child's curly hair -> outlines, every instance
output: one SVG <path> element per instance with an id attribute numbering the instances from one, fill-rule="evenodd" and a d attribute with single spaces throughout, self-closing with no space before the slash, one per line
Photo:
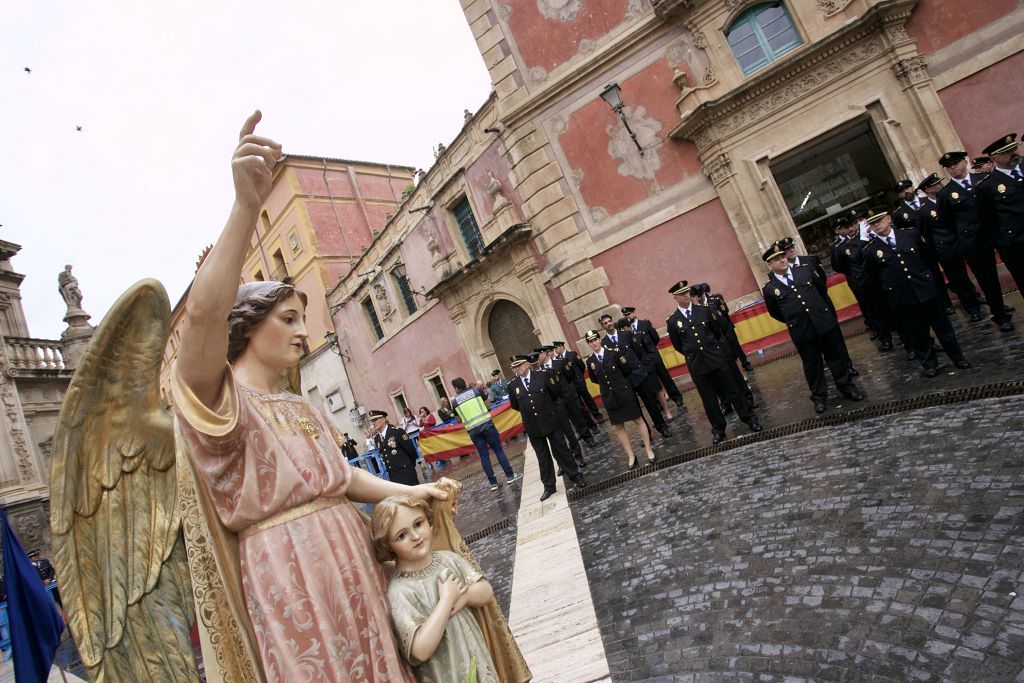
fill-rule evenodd
<path id="1" fill-rule="evenodd" d="M 370 532 L 377 559 L 382 562 L 394 560 L 395 556 L 390 547 L 389 534 L 394 519 L 399 507 L 406 507 L 422 512 L 431 526 L 433 526 L 433 517 L 431 507 L 426 501 L 407 495 L 390 496 L 383 500 L 375 506 L 370 523 Z"/>

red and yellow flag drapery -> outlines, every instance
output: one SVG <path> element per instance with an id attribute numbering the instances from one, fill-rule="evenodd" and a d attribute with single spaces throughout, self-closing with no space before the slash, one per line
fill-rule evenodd
<path id="1" fill-rule="evenodd" d="M 465 427 L 460 422 L 448 425 L 420 430 L 419 447 L 425 462 L 434 462 L 464 455 L 476 454 L 476 449 Z M 489 411 L 503 443 L 524 431 L 522 420 L 519 412 L 510 408 L 509 402 L 505 401 Z"/>

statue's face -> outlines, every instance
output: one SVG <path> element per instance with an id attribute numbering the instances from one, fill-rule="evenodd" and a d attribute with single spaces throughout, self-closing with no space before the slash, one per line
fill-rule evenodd
<path id="1" fill-rule="evenodd" d="M 292 367 L 298 363 L 304 352 L 303 343 L 307 336 L 305 324 L 305 308 L 297 293 L 277 303 L 268 316 L 249 332 L 249 344 L 243 352 L 243 356 L 252 354 L 258 362 L 271 368 L 280 369 Z"/>

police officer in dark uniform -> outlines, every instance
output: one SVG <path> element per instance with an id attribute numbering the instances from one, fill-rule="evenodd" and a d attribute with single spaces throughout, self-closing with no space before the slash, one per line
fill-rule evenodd
<path id="1" fill-rule="evenodd" d="M 916 229 L 921 205 L 917 195 L 917 189 L 909 179 L 903 179 L 898 183 L 897 190 L 901 203 L 891 214 L 894 229 Z M 940 288 L 942 301 L 946 308 L 947 313 L 952 314 L 952 303 L 949 298 L 947 285 L 940 267 L 939 257 L 928 237 L 922 234 L 921 239 L 922 245 L 921 254 L 933 275 L 934 282 Z"/>
<path id="2" fill-rule="evenodd" d="M 1024 174 L 1018 149 L 1017 134 L 1011 133 L 994 142 L 983 150 L 992 160 L 995 169 L 978 185 L 977 194 L 979 206 L 983 220 L 992 226 L 1000 256 L 1013 278 L 1019 290 L 1024 292 Z"/>
<path id="3" fill-rule="evenodd" d="M 739 346 L 731 320 L 728 315 L 728 309 L 723 302 L 719 305 L 710 299 L 710 285 L 706 283 L 691 284 L 690 291 L 693 303 L 709 307 L 713 316 L 718 319 L 726 333 L 726 340 L 734 359 L 740 360 L 735 351 Z M 735 363 L 729 365 L 729 370 L 733 373 L 735 382 L 742 390 L 751 408 L 757 409 L 759 406 L 749 385 L 746 378 Z M 727 416 L 733 412 L 733 408 L 726 396 L 718 395 L 723 414 Z"/>
<path id="4" fill-rule="evenodd" d="M 956 294 L 964 310 L 969 316 L 971 322 L 980 322 L 983 317 L 980 310 L 981 302 L 973 283 L 969 279 L 963 246 L 955 232 L 948 232 L 948 225 L 939 218 L 937 197 L 942 189 L 942 182 L 937 174 L 932 173 L 919 184 L 918 189 L 925 194 L 917 220 L 917 229 L 930 246 L 934 249 L 944 272 L 949 281 L 949 286 Z"/>
<path id="5" fill-rule="evenodd" d="M 590 431 L 594 434 L 599 432 L 598 424 L 604 419 L 597 406 L 587 389 L 585 376 L 586 366 L 578 353 L 567 348 L 564 341 L 556 340 L 551 343 L 554 348 L 554 359 L 565 360 L 566 378 L 570 385 L 574 389 Z"/>
<path id="6" fill-rule="evenodd" d="M 735 361 L 728 347 L 720 320 L 708 307 L 693 303 L 688 282 L 683 279 L 668 289 L 676 300 L 677 308 L 666 321 L 669 336 L 674 348 L 685 357 L 688 370 L 700 397 L 712 429 L 713 442 L 717 444 L 725 439 L 726 421 L 719 404 L 718 394 L 726 396 L 743 422 L 747 424 L 754 433 L 762 429 L 758 418 L 735 380 L 729 365 L 735 366 Z"/>
<path id="7" fill-rule="evenodd" d="M 763 258 L 772 271 L 762 291 L 769 316 L 786 324 L 791 338 L 800 356 L 816 413 L 823 413 L 827 408 L 828 392 L 824 369 L 826 362 L 840 392 L 852 400 L 859 401 L 864 399 L 864 394 L 853 383 L 844 351 L 845 343 L 834 307 L 827 295 L 827 287 L 817 271 L 809 266 L 790 266 L 783 250 L 777 243 L 764 252 Z"/>
<path id="8" fill-rule="evenodd" d="M 371 426 L 377 433 L 374 437 L 375 445 L 391 481 L 412 486 L 419 485 L 416 467 L 418 455 L 414 444 L 406 431 L 390 424 L 387 420 L 388 412 L 380 410 L 372 410 L 369 414 Z"/>
<path id="9" fill-rule="evenodd" d="M 1014 329 L 1004 302 L 995 259 L 995 231 L 989 220 L 983 220 L 976 197 L 977 186 L 991 176 L 972 175 L 967 172 L 967 154 L 961 151 L 945 152 L 939 159 L 939 163 L 946 171 L 951 180 L 936 195 L 938 218 L 943 227 L 943 234 L 949 238 L 957 236 L 953 248 L 964 257 L 985 297 L 993 321 L 1000 331 L 1008 332 Z"/>
<path id="10" fill-rule="evenodd" d="M 878 340 L 880 352 L 888 352 L 893 350 L 892 334 L 886 319 L 884 307 L 879 303 L 879 296 L 869 285 L 864 267 L 864 259 L 862 249 L 864 243 L 860 238 L 852 215 L 839 215 L 834 228 L 836 238 L 831 248 L 831 262 L 833 270 L 844 275 L 851 290 L 861 309 L 865 324 L 870 331 L 872 340 Z"/>
<path id="11" fill-rule="evenodd" d="M 890 214 L 883 206 L 870 211 L 867 218 L 871 232 L 871 238 L 865 250 L 868 273 L 879 285 L 894 312 L 903 322 L 903 328 L 916 357 L 923 367 L 923 377 L 937 377 L 937 357 L 929 332 L 929 327 L 934 331 L 946 353 L 958 368 L 967 369 L 971 364 L 965 359 L 948 316 L 943 309 L 937 285 L 921 254 L 922 243 L 917 229 L 893 230 Z"/>
<path id="12" fill-rule="evenodd" d="M 985 155 L 981 155 L 972 159 L 970 172 L 980 176 L 990 174 L 994 168 L 994 165 L 989 156 Z"/>
<path id="13" fill-rule="evenodd" d="M 565 372 L 565 360 L 554 360 L 554 345 L 545 345 L 533 351 L 539 355 L 539 362 L 538 369 L 545 371 L 556 381 L 559 398 L 556 403 L 562 423 L 563 431 L 566 435 L 569 446 L 580 467 L 585 467 L 586 463 L 580 444 L 581 440 L 591 447 L 596 446 L 575 396 L 575 391 L 570 392 L 570 386 L 566 379 Z"/>
<path id="14" fill-rule="evenodd" d="M 552 455 L 561 469 L 574 484 L 574 488 L 586 486 L 585 480 L 569 450 L 556 409 L 555 403 L 558 397 L 556 381 L 545 372 L 532 370 L 530 366 L 530 356 L 520 355 L 513 358 L 512 367 L 517 376 L 509 382 L 509 396 L 511 408 L 518 411 L 521 415 L 528 438 L 536 454 L 544 491 L 540 499 L 544 501 L 556 492 L 556 475 L 551 461 Z"/>
<path id="15" fill-rule="evenodd" d="M 630 349 L 638 360 L 630 379 L 638 396 L 644 405 L 657 431 L 666 439 L 672 435 L 658 399 L 658 393 L 661 387 L 656 373 L 654 357 L 658 352 L 650 346 L 650 340 L 633 334 L 629 320 L 623 316 L 616 323 L 618 344 L 606 346 L 614 352 L 623 349 Z"/>
<path id="16" fill-rule="evenodd" d="M 639 336 L 644 343 L 655 350 L 655 372 L 668 398 L 674 402 L 678 407 L 683 407 L 683 397 L 665 365 L 658 348 L 660 336 L 650 320 L 638 318 L 635 312 L 635 307 L 628 306 L 622 308 L 623 315 L 629 320 L 634 336 Z"/>

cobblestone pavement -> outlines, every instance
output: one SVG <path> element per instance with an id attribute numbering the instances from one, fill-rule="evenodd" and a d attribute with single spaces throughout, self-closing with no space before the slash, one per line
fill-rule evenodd
<path id="1" fill-rule="evenodd" d="M 504 615 L 508 619 L 512 586 L 513 568 L 515 557 L 514 549 L 516 544 L 516 527 L 511 527 L 486 536 L 470 545 L 470 549 L 483 570 L 494 591 L 495 597 Z"/>
<path id="2" fill-rule="evenodd" d="M 1020 675 L 1024 658 L 1024 435 L 1024 398 L 1018 397 L 912 411 L 755 444 L 661 471 L 573 503 L 573 513 L 613 680 L 680 680 L 762 676 L 832 680 L 895 679 L 1008 680 Z"/>

